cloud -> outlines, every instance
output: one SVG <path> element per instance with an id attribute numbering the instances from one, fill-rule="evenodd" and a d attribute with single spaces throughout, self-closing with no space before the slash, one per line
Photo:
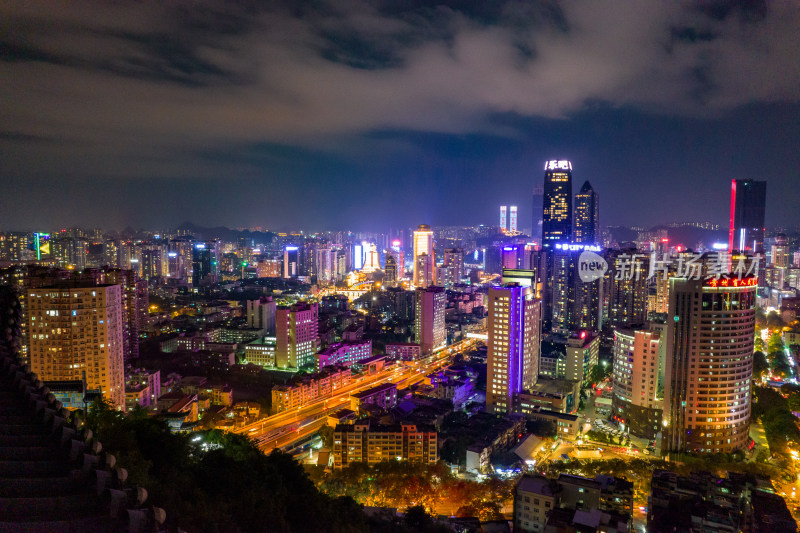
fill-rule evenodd
<path id="1" fill-rule="evenodd" d="M 286 143 L 326 149 L 342 147 L 341 139 L 387 130 L 514 135 L 513 130 L 492 120 L 496 114 L 564 118 L 598 104 L 672 115 L 699 116 L 723 112 L 754 102 L 796 102 L 800 97 L 800 3 L 788 0 L 742 8 L 732 1 L 636 2 L 585 0 L 523 2 L 454 2 L 433 7 L 427 2 L 315 2 L 257 3 L 228 1 L 113 3 L 77 1 L 66 4 L 10 0 L 0 4 L 0 57 L 4 62 L 0 93 L 0 131 L 53 141 L 17 151 L 9 169 L 31 172 L 29 157 L 39 158 L 34 172 L 83 175 L 172 177 L 247 172 L 248 163 L 216 165 L 197 154 L 262 143 Z"/>

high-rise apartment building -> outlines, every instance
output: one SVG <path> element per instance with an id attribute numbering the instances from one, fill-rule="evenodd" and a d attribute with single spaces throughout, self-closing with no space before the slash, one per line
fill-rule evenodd
<path id="1" fill-rule="evenodd" d="M 446 248 L 444 254 L 444 266 L 451 271 L 451 278 L 454 284 L 462 283 L 462 280 L 464 276 L 464 250 L 461 248 Z"/>
<path id="2" fill-rule="evenodd" d="M 123 337 L 123 356 L 126 361 L 138 358 L 140 353 L 139 346 L 139 333 L 147 325 L 149 313 L 149 296 L 147 282 L 139 278 L 133 270 L 110 268 L 103 268 L 98 271 L 89 273 L 97 284 L 115 284 L 121 286 L 123 297 L 123 311 L 125 318 Z"/>
<path id="3" fill-rule="evenodd" d="M 588 385 L 591 370 L 598 362 L 600 336 L 584 330 L 567 335 L 552 335 L 545 337 L 541 344 L 541 352 L 539 366 L 539 375 L 559 379 L 563 379 Z"/>
<path id="4" fill-rule="evenodd" d="M 273 298 L 268 296 L 264 296 L 257 300 L 250 300 L 246 302 L 247 314 L 247 327 L 261 330 L 260 335 L 265 336 L 275 334 L 277 305 Z"/>
<path id="5" fill-rule="evenodd" d="M 318 348 L 318 303 L 298 302 L 291 306 L 281 306 L 276 309 L 276 367 L 283 369 L 296 369 L 307 368 L 316 369 L 317 363 L 315 355 Z"/>
<path id="6" fill-rule="evenodd" d="M 726 453 L 744 448 L 748 440 L 751 405 L 751 385 L 755 329 L 756 279 L 723 276 L 700 280 L 677 278 L 670 279 L 669 310 L 666 350 L 664 406 L 664 423 L 665 427 L 663 448 L 668 451 L 693 451 L 709 453 Z"/>
<path id="7" fill-rule="evenodd" d="M 666 325 L 653 323 L 636 329 L 615 327 L 613 357 L 613 395 L 612 400 L 613 412 L 612 417 L 625 427 L 630 433 L 640 438 L 655 439 L 662 427 L 663 394 L 666 340 Z"/>
<path id="8" fill-rule="evenodd" d="M 766 181 L 744 180 L 733 179 L 731 186 L 731 202 L 729 226 L 729 251 L 747 251 L 755 253 L 763 252 L 765 225 Z"/>
<path id="9" fill-rule="evenodd" d="M 446 345 L 447 337 L 445 323 L 445 311 L 447 299 L 444 287 L 431 286 L 424 289 L 418 288 L 415 293 L 415 342 L 421 346 L 422 354 L 428 354 L 437 349 Z"/>
<path id="10" fill-rule="evenodd" d="M 416 257 L 414 268 L 415 275 L 418 276 L 418 283 L 414 285 L 418 288 L 426 288 L 433 285 L 436 281 L 435 268 L 433 261 L 433 256 L 424 253 Z"/>
<path id="11" fill-rule="evenodd" d="M 122 288 L 118 285 L 91 285 L 74 287 L 62 287 L 54 286 L 27 290 L 30 368 L 44 381 L 86 380 L 87 390 L 102 392 L 103 398 L 119 409 L 125 409 L 125 395 L 123 344 L 124 318 Z"/>
<path id="12" fill-rule="evenodd" d="M 599 196 L 593 189 L 588 180 L 583 185 L 578 194 L 575 195 L 575 205 L 573 235 L 573 242 L 584 244 L 597 244 L 599 237 Z"/>
<path id="13" fill-rule="evenodd" d="M 776 235 L 774 243 L 771 247 L 771 263 L 773 267 L 785 269 L 789 267 L 791 262 L 790 259 L 790 250 L 787 236 L 783 233 Z"/>
<path id="14" fill-rule="evenodd" d="M 541 301 L 535 298 L 531 287 L 524 287 L 517 284 L 508 284 L 502 287 L 491 287 L 488 294 L 488 342 L 486 405 L 488 410 L 498 413 L 511 413 L 514 408 L 514 396 L 520 392 L 531 388 L 537 382 L 541 325 Z"/>
<path id="15" fill-rule="evenodd" d="M 433 271 L 435 264 L 435 255 L 433 233 L 429 225 L 421 224 L 413 234 L 413 245 L 414 263 L 413 282 L 415 287 L 426 287 L 433 284 Z M 421 255 L 428 255 L 427 263 L 418 261 Z"/>
<path id="16" fill-rule="evenodd" d="M 545 165 L 543 205 L 542 244 L 547 248 L 558 242 L 567 243 L 572 241 L 572 164 L 568 161 L 550 160 Z"/>

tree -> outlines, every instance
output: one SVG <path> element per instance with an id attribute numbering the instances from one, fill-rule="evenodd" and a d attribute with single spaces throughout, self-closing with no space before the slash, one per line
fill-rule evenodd
<path id="1" fill-rule="evenodd" d="M 780 333 L 773 333 L 770 337 L 768 343 L 768 351 L 771 355 L 771 353 L 776 351 L 780 351 L 782 352 L 784 348 L 782 338 Z"/>
<path id="2" fill-rule="evenodd" d="M 547 437 L 552 438 L 556 437 L 557 431 L 557 426 L 553 421 L 535 420 L 528 420 L 526 423 L 526 427 L 527 431 L 541 437 Z"/>
<path id="3" fill-rule="evenodd" d="M 763 376 L 769 369 L 769 364 L 765 355 L 762 351 L 755 351 L 753 359 L 753 376 L 755 380 L 760 380 Z"/>
<path id="4" fill-rule="evenodd" d="M 765 344 L 763 340 L 760 336 L 756 336 L 754 343 L 754 346 L 755 350 L 764 352 L 765 348 Z"/>
<path id="5" fill-rule="evenodd" d="M 481 522 L 485 522 L 495 520 L 502 520 L 503 516 L 500 510 L 500 506 L 494 501 L 485 501 L 481 499 L 474 500 L 467 505 L 459 508 L 456 513 L 456 516 L 461 517 L 473 517 L 478 518 Z"/>
<path id="6" fill-rule="evenodd" d="M 781 316 L 778 312 L 773 310 L 766 316 L 767 327 L 771 329 L 782 329 L 785 325 L 785 324 Z"/>
<path id="7" fill-rule="evenodd" d="M 767 321 L 766 314 L 763 308 L 759 307 L 756 307 L 755 319 L 756 321 L 756 329 L 762 329 L 767 327 Z"/>
<path id="8" fill-rule="evenodd" d="M 602 382 L 609 373 L 608 369 L 608 365 L 604 366 L 600 364 L 597 364 L 592 367 L 589 374 L 589 381 L 594 385 Z"/>
<path id="9" fill-rule="evenodd" d="M 331 449 L 333 448 L 333 440 L 334 428 L 327 424 L 321 427 L 319 431 L 319 435 L 321 438 L 324 447 Z"/>

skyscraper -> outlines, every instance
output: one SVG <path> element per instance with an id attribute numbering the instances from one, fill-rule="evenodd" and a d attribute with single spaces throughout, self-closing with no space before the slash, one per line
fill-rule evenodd
<path id="1" fill-rule="evenodd" d="M 31 369 L 44 381 L 58 381 L 85 380 L 88 391 L 98 391 L 118 409 L 124 409 L 125 401 L 123 347 L 124 316 L 123 311 L 123 297 L 120 285 L 97 285 L 84 286 L 55 286 L 28 290 L 27 295 Z"/>
<path id="2" fill-rule="evenodd" d="M 662 429 L 663 387 L 666 338 L 665 340 L 666 325 L 654 323 L 648 326 L 635 329 L 615 328 L 613 355 L 613 418 L 625 426 L 630 433 L 641 438 L 654 439 Z"/>
<path id="3" fill-rule="evenodd" d="M 413 282 L 416 287 L 427 287 L 433 283 L 433 269 L 435 265 L 435 257 L 433 233 L 429 225 L 421 224 L 413 234 L 413 244 L 414 264 Z M 426 263 L 420 263 L 419 258 L 424 254 L 429 256 L 428 260 L 430 263 L 426 269 Z M 423 271 L 419 270 L 422 265 Z"/>
<path id="4" fill-rule="evenodd" d="M 507 222 L 507 211 L 508 207 L 505 205 L 500 205 L 500 216 L 499 220 L 500 230 L 503 232 L 507 231 L 508 227 Z"/>
<path id="5" fill-rule="evenodd" d="M 534 241 L 541 244 L 542 235 L 543 213 L 543 206 L 544 190 L 542 184 L 538 184 L 533 187 L 532 204 L 532 219 L 531 236 Z"/>
<path id="6" fill-rule="evenodd" d="M 445 346 L 447 338 L 445 323 L 445 311 L 447 300 L 445 290 L 441 287 L 432 286 L 425 288 L 417 288 L 415 295 L 415 342 L 420 345 L 422 354 L 428 354 L 438 348 Z"/>
<path id="7" fill-rule="evenodd" d="M 283 369 L 317 368 L 317 362 L 315 356 L 318 346 L 318 303 L 298 302 L 291 306 L 281 306 L 276 309 L 276 367 Z"/>
<path id="8" fill-rule="evenodd" d="M 397 262 L 394 255 L 387 253 L 385 259 L 384 280 L 384 284 L 391 287 L 395 285 L 397 281 L 398 277 Z"/>
<path id="9" fill-rule="evenodd" d="M 574 228 L 573 233 L 573 242 L 585 244 L 595 244 L 599 237 L 599 196 L 593 189 L 590 183 L 586 181 L 575 198 Z"/>
<path id="10" fill-rule="evenodd" d="M 464 276 L 464 252 L 463 248 L 446 248 L 444 254 L 444 266 L 452 271 L 451 278 L 455 284 L 459 284 Z"/>
<path id="11" fill-rule="evenodd" d="M 508 232 L 517 232 L 518 226 L 518 210 L 517 206 L 509 206 L 509 217 Z"/>
<path id="12" fill-rule="evenodd" d="M 300 273 L 300 252 L 298 246 L 286 246 L 284 250 L 283 261 L 283 278 L 296 278 Z"/>
<path id="13" fill-rule="evenodd" d="M 493 287 L 488 290 L 488 342 L 486 402 L 487 409 L 496 413 L 508 413 L 513 411 L 514 395 L 535 385 L 538 377 L 540 335 L 541 302 L 534 297 L 531 287 L 523 287 L 517 284 L 508 284 L 502 287 Z"/>
<path id="14" fill-rule="evenodd" d="M 607 323 L 611 326 L 629 326 L 643 324 L 647 318 L 647 310 L 649 261 L 649 256 L 639 257 L 630 268 L 631 272 L 620 272 L 626 260 L 630 262 L 630 257 L 637 253 L 637 249 L 625 249 L 617 251 L 608 251 L 608 258 L 609 270 L 606 275 L 608 279 L 606 284 L 607 292 Z"/>
<path id="15" fill-rule="evenodd" d="M 747 251 L 758 253 L 763 251 L 765 224 L 766 181 L 744 180 L 733 179 L 731 186 L 731 202 L 728 251 Z"/>
<path id="16" fill-rule="evenodd" d="M 216 243 L 212 242 L 206 243 L 196 243 L 193 248 L 192 253 L 192 285 L 196 287 L 200 285 L 203 280 L 215 280 L 217 275 L 218 255 L 218 247 Z"/>
<path id="17" fill-rule="evenodd" d="M 666 352 L 664 406 L 664 422 L 665 428 L 663 448 L 668 451 L 690 451 L 708 453 L 728 453 L 745 448 L 748 438 L 751 407 L 751 385 L 755 328 L 756 278 L 723 277 L 699 280 L 676 278 L 670 279 L 668 324 Z"/>
<path id="18" fill-rule="evenodd" d="M 565 334 L 578 330 L 598 331 L 601 327 L 601 313 L 603 298 L 603 279 L 585 282 L 581 279 L 579 269 L 579 260 L 584 247 L 580 245 L 571 247 L 557 248 L 547 253 L 549 257 L 545 307 L 546 311 L 545 321 L 554 332 Z"/>
<path id="19" fill-rule="evenodd" d="M 542 241 L 543 246 L 550 247 L 557 242 L 570 242 L 572 237 L 572 166 L 570 162 L 565 160 L 550 160 L 545 165 L 543 208 Z"/>

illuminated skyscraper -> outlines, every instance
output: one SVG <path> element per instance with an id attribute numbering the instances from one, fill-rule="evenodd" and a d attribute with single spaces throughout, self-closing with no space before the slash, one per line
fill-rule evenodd
<path id="1" fill-rule="evenodd" d="M 755 253 L 763 252 L 765 225 L 766 181 L 744 180 L 733 179 L 731 186 L 731 203 L 729 227 L 729 251 L 749 251 Z"/>
<path id="2" fill-rule="evenodd" d="M 546 162 L 545 167 L 543 206 L 542 245 L 549 248 L 556 242 L 570 243 L 572 236 L 572 166 L 570 162 L 565 160 L 553 160 Z"/>
<path id="3" fill-rule="evenodd" d="M 87 390 L 98 391 L 116 408 L 123 409 L 125 404 L 123 346 L 124 317 L 122 288 L 118 285 L 78 286 L 58 286 L 28 290 L 27 295 L 31 369 L 44 381 L 59 381 L 86 380 Z"/>
<path id="4" fill-rule="evenodd" d="M 417 288 L 415 295 L 415 342 L 420 345 L 422 354 L 428 354 L 440 347 L 445 346 L 447 338 L 445 324 L 445 309 L 447 301 L 446 293 L 442 287 L 431 286 L 426 288 Z"/>
<path id="5" fill-rule="evenodd" d="M 397 262 L 395 256 L 387 253 L 385 261 L 384 278 L 384 283 L 386 286 L 393 287 L 396 283 L 398 278 L 397 271 Z"/>
<path id="6" fill-rule="evenodd" d="M 608 324 L 612 326 L 629 326 L 643 324 L 647 318 L 647 310 L 649 263 L 650 257 L 643 254 L 636 259 L 635 263 L 629 258 L 638 253 L 636 249 L 624 249 L 617 251 L 608 251 L 608 258 L 609 270 L 606 274 L 607 278 L 606 286 L 608 290 L 607 299 L 607 310 Z M 629 266 L 626 261 L 633 263 Z M 659 273 L 659 277 L 664 277 Z"/>
<path id="7" fill-rule="evenodd" d="M 643 326 L 637 329 L 615 328 L 613 366 L 613 418 L 625 427 L 632 435 L 653 440 L 662 428 L 662 417 L 666 338 L 666 325 L 654 323 L 646 327 Z"/>
<path id="8" fill-rule="evenodd" d="M 452 271 L 451 276 L 452 281 L 456 284 L 461 283 L 464 276 L 464 250 L 461 248 L 447 248 L 444 253 L 444 266 Z"/>
<path id="9" fill-rule="evenodd" d="M 283 369 L 317 368 L 317 361 L 315 356 L 318 346 L 318 303 L 299 302 L 291 306 L 281 306 L 276 309 L 276 367 Z"/>
<path id="10" fill-rule="evenodd" d="M 590 183 L 586 181 L 579 192 L 575 197 L 575 212 L 574 221 L 573 242 L 585 244 L 596 244 L 599 237 L 599 196 L 593 189 Z"/>
<path id="11" fill-rule="evenodd" d="M 603 292 L 603 279 L 585 282 L 581 279 L 579 269 L 579 259 L 585 245 L 574 245 L 573 249 L 557 248 L 548 253 L 549 258 L 545 305 L 546 312 L 545 321 L 553 332 L 565 334 L 578 330 L 598 331 L 601 327 Z"/>
<path id="12" fill-rule="evenodd" d="M 664 422 L 665 427 L 663 447 L 666 451 L 687 451 L 707 453 L 727 453 L 742 449 L 746 446 L 749 436 L 755 326 L 756 278 L 723 277 L 698 280 L 675 278 L 670 279 L 668 325 L 666 351 L 664 409 Z"/>
<path id="13" fill-rule="evenodd" d="M 487 410 L 497 413 L 508 413 L 513 411 L 514 395 L 535 385 L 538 377 L 540 336 L 540 323 L 541 302 L 534 297 L 531 287 L 524 287 L 517 284 L 508 284 L 502 287 L 493 287 L 488 290 L 488 347 L 486 401 Z"/>
<path id="14" fill-rule="evenodd" d="M 509 211 L 509 217 L 508 232 L 517 232 L 518 224 L 518 211 L 517 206 L 510 206 Z"/>
<path id="15" fill-rule="evenodd" d="M 299 275 L 300 255 L 299 246 L 287 246 L 284 248 L 283 265 L 283 278 L 295 278 Z"/>
<path id="16" fill-rule="evenodd" d="M 507 222 L 507 205 L 500 205 L 500 217 L 499 221 L 500 225 L 500 230 L 503 232 L 507 231 L 508 227 Z"/>
<path id="17" fill-rule="evenodd" d="M 790 266 L 790 257 L 788 239 L 786 235 L 781 233 L 781 234 L 776 235 L 774 244 L 771 247 L 771 264 L 775 267 L 785 269 Z"/>
<path id="18" fill-rule="evenodd" d="M 413 242 L 414 264 L 413 282 L 416 287 L 427 287 L 433 283 L 433 269 L 435 265 L 435 257 L 433 233 L 429 225 L 421 224 L 413 235 Z M 418 261 L 423 254 L 428 255 L 429 266 L 425 267 L 427 263 Z M 422 265 L 423 271 L 419 270 Z"/>
<path id="19" fill-rule="evenodd" d="M 364 265 L 361 272 L 366 273 L 371 273 L 380 270 L 380 265 L 379 256 L 376 245 L 373 243 L 365 243 L 365 248 L 366 252 Z"/>
<path id="20" fill-rule="evenodd" d="M 205 243 L 195 243 L 192 253 L 192 285 L 196 287 L 200 285 L 202 281 L 207 280 L 216 281 L 218 258 L 218 247 L 216 243 L 211 242 Z M 134 270 L 137 268 L 132 266 Z"/>

